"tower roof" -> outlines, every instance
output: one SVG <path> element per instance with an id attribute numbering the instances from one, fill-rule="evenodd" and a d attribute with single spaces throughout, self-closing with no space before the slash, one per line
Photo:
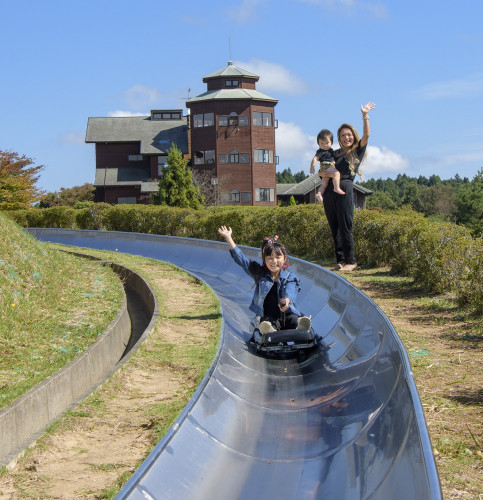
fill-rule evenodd
<path id="1" fill-rule="evenodd" d="M 271 97 L 256 90 L 250 89 L 243 89 L 239 88 L 237 89 L 221 89 L 209 91 L 206 92 L 190 99 L 186 102 L 187 108 L 192 103 L 204 101 L 219 100 L 251 100 L 272 101 L 276 103 L 279 101 Z"/>
<path id="2" fill-rule="evenodd" d="M 259 81 L 259 76 L 245 70 L 234 65 L 232 61 L 228 61 L 227 66 L 215 72 L 208 75 L 203 78 L 203 82 L 205 82 L 209 79 L 215 78 L 223 76 L 230 76 L 250 78 L 255 79 L 255 81 Z"/>

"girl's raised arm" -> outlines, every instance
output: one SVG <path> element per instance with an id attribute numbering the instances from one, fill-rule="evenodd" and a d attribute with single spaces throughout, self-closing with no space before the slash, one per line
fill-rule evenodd
<path id="1" fill-rule="evenodd" d="M 236 245 L 232 237 L 232 231 L 231 227 L 221 226 L 218 230 L 219 234 L 223 236 L 228 244 L 230 249 L 234 249 Z"/>

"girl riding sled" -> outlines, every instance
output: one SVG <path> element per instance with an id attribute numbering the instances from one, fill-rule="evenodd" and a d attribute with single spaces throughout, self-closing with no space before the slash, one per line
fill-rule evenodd
<path id="1" fill-rule="evenodd" d="M 276 241 L 277 237 L 273 239 L 266 238 L 262 245 L 262 264 L 248 259 L 235 243 L 232 237 L 232 228 L 222 226 L 217 230 L 225 239 L 229 246 L 231 255 L 235 262 L 243 268 L 245 272 L 255 280 L 255 292 L 249 309 L 260 317 L 259 331 L 263 334 L 273 332 L 277 330 L 294 329 L 308 330 L 312 324 L 310 318 L 302 315 L 295 302 L 296 296 L 300 289 L 299 279 L 295 273 L 288 270 L 287 253 L 285 247 Z"/>

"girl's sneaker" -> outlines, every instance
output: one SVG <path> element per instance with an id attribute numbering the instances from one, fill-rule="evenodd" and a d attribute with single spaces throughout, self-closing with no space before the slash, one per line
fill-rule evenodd
<path id="1" fill-rule="evenodd" d="M 303 316 L 298 319 L 297 329 L 304 330 L 309 330 L 311 326 L 311 318 L 309 317 Z"/>
<path id="2" fill-rule="evenodd" d="M 265 334 L 270 333 L 276 331 L 276 330 L 273 326 L 269 321 L 262 321 L 259 326 L 259 330 L 261 334 Z"/>

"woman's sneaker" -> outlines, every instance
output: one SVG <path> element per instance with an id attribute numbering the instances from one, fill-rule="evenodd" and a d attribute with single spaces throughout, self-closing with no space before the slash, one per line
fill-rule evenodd
<path id="1" fill-rule="evenodd" d="M 297 329 L 304 330 L 309 330 L 311 326 L 311 318 L 309 317 L 303 316 L 298 319 Z"/>
<path id="2" fill-rule="evenodd" d="M 271 323 L 272 322 L 266 321 L 262 321 L 259 326 L 259 330 L 261 334 L 265 334 L 270 333 L 276 331 L 276 330 Z"/>

